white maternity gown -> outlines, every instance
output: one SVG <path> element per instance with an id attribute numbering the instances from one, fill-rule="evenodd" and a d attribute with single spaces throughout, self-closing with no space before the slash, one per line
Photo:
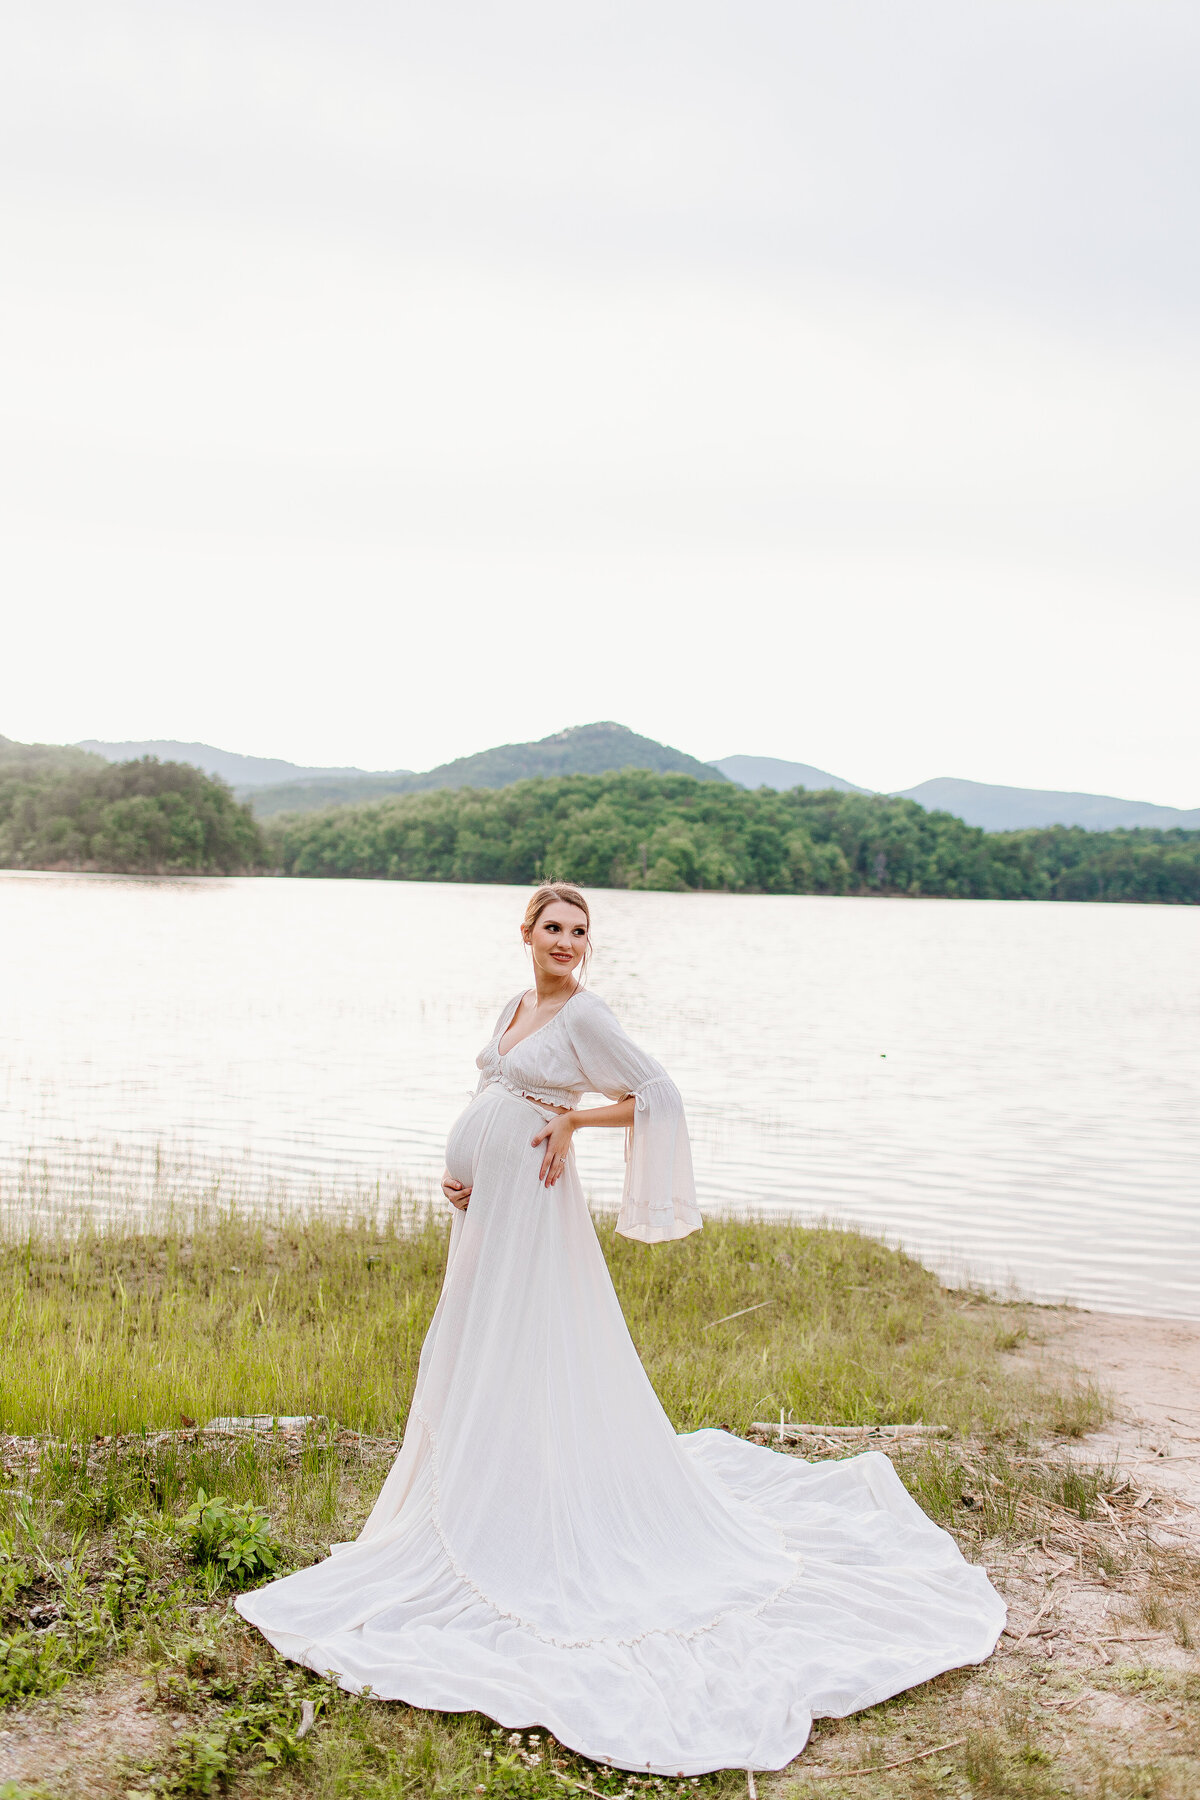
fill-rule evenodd
<path id="1" fill-rule="evenodd" d="M 240 1597 L 237 1608 L 285 1656 L 377 1696 L 450 1712 L 477 1710 L 509 1728 L 542 1726 L 578 1753 L 628 1769 L 690 1775 L 728 1766 L 779 1769 L 804 1747 L 814 1715 L 843 1716 L 992 1652 L 1006 1617 L 989 1579 L 918 1509 L 882 1453 L 811 1465 L 711 1429 L 677 1436 L 651 1388 L 628 1332 L 572 1161 L 554 1189 L 539 1183 L 542 1149 L 529 1141 L 550 1113 L 535 1100 L 573 1107 L 587 1091 L 636 1101 L 618 1231 L 648 1244 L 681 1237 L 700 1227 L 682 1101 L 663 1069 L 631 1042 L 601 999 L 578 991 L 551 1021 L 501 1056 L 498 1045 L 521 997 L 509 1002 L 479 1059 L 480 1088 L 449 1134 L 448 1171 L 473 1189 L 468 1211 L 455 1213 L 444 1285 L 425 1343 L 403 1445 L 359 1538 L 320 1563 Z"/>

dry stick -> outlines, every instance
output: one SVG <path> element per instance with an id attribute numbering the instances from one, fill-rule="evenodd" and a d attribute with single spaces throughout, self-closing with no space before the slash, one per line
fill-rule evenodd
<path id="1" fill-rule="evenodd" d="M 1128 1541 L 1118 1519 L 1116 1511 L 1102 1495 L 1096 1495 L 1100 1505 L 1112 1524 L 1122 1544 L 1127 1545 Z"/>
<path id="2" fill-rule="evenodd" d="M 551 1770 L 550 1772 L 556 1780 L 566 1786 L 594 1796 L 596 1800 L 609 1800 L 609 1797 L 601 1795 L 597 1790 L 584 1783 L 571 1780 L 556 1771 Z"/>
<path id="3" fill-rule="evenodd" d="M 1071 1710 L 1085 1700 L 1091 1697 L 1090 1691 L 1086 1690 L 1072 1698 L 1060 1702 L 1052 1701 L 1044 1703 L 1049 1707 L 1053 1707 L 1057 1713 L 1061 1714 Z"/>
<path id="4" fill-rule="evenodd" d="M 1056 1597 L 1053 1588 L 1047 1595 L 1037 1613 L 1015 1644 L 1014 1650 L 1020 1648 L 1049 1609 Z"/>
<path id="5" fill-rule="evenodd" d="M 773 1303 L 773 1299 L 769 1299 L 725 1316 L 704 1326 L 703 1330 L 711 1329 L 720 1324 L 725 1323 L 753 1312 Z"/>
<path id="6" fill-rule="evenodd" d="M 868 1765 L 849 1770 L 832 1770 L 816 1772 L 797 1771 L 801 1776 L 808 1772 L 808 1778 L 813 1780 L 828 1779 L 848 1779 L 863 1775 L 885 1772 L 960 1746 L 967 1741 L 965 1736 L 948 1742 L 881 1765 Z"/>

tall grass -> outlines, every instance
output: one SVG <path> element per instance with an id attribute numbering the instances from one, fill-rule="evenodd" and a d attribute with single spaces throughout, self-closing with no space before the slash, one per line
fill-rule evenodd
<path id="1" fill-rule="evenodd" d="M 220 1414 L 311 1413 L 364 1432 L 394 1437 L 403 1428 L 422 1341 L 442 1279 L 448 1222 L 444 1214 L 400 1205 L 382 1213 L 364 1204 L 340 1211 L 263 1216 L 201 1207 L 189 1217 L 136 1229 L 113 1220 L 82 1222 L 73 1231 L 47 1224 L 0 1244 L 0 1429 L 16 1434 L 50 1433 L 69 1438 L 155 1429 Z M 741 1220 L 716 1221 L 688 1240 L 650 1250 L 615 1237 L 610 1219 L 597 1224 L 634 1340 L 668 1412 L 680 1430 L 718 1423 L 742 1431 L 754 1420 L 778 1417 L 844 1423 L 924 1420 L 984 1435 L 1044 1428 L 1078 1432 L 1097 1415 L 1095 1395 L 1037 1385 L 1005 1361 L 1015 1339 L 1011 1309 L 946 1289 L 916 1261 L 853 1231 Z"/>

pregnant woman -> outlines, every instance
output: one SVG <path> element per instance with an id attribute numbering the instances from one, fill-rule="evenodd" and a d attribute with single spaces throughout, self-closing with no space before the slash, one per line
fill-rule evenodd
<path id="1" fill-rule="evenodd" d="M 626 1177 L 617 1231 L 651 1245 L 700 1228 L 682 1100 L 663 1068 L 632 1044 L 605 1004 L 578 983 L 588 948 L 589 908 L 577 890 L 556 884 L 533 894 L 521 929 L 532 954 L 536 987 L 508 1002 L 479 1058 L 479 1089 L 449 1135 L 445 1191 L 456 1208 L 443 1289 L 425 1342 L 402 1448 L 359 1538 L 320 1563 L 240 1598 L 238 1608 L 286 1656 L 379 1697 L 447 1711 L 479 1710 L 509 1728 L 540 1725 L 577 1752 L 630 1769 L 694 1775 L 721 1767 L 782 1768 L 804 1747 L 814 1715 L 843 1716 L 992 1652 L 1006 1616 L 990 1581 L 923 1515 L 881 1453 L 811 1465 L 712 1429 L 677 1436 L 650 1386 L 626 1327 L 573 1163 L 572 1138 L 581 1127 L 626 1128 Z M 585 1093 L 605 1095 L 611 1104 L 578 1110 Z"/>

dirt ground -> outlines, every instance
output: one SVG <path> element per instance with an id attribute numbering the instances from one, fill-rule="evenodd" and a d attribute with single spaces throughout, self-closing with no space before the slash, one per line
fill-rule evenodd
<path id="1" fill-rule="evenodd" d="M 150 1708 L 141 1672 L 112 1671 L 103 1681 L 79 1683 L 77 1688 L 39 1700 L 9 1715 L 0 1728 L 0 1782 L 35 1784 L 51 1795 L 61 1791 L 60 1782 L 75 1800 L 103 1800 L 126 1789 L 129 1781 L 121 1779 L 129 1758 L 158 1752 L 174 1724 Z"/>
<path id="2" fill-rule="evenodd" d="M 1031 1309 L 1042 1345 L 1028 1356 L 1072 1365 L 1095 1382 L 1114 1401 L 1114 1413 L 1102 1430 L 1083 1439 L 1072 1451 L 1084 1463 L 1116 1463 L 1139 1484 L 1176 1499 L 1180 1514 L 1172 1523 L 1172 1534 L 1200 1549 L 1200 1322 L 1060 1309 Z"/>

